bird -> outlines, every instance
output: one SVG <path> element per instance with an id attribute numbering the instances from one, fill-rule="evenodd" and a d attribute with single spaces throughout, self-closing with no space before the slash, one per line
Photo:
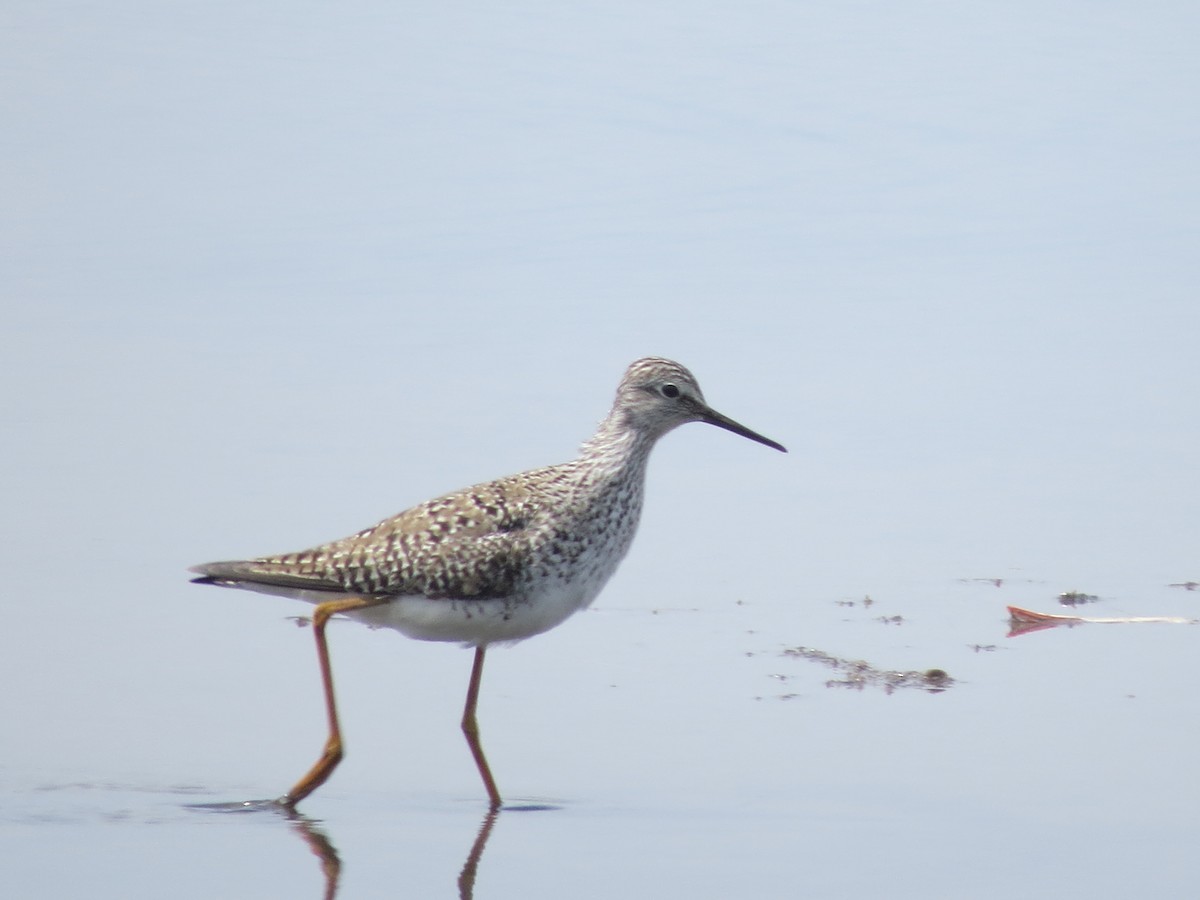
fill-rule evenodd
<path id="1" fill-rule="evenodd" d="M 331 617 L 339 614 L 374 627 L 389 627 L 417 640 L 455 643 L 475 650 L 461 726 L 493 811 L 503 803 L 482 746 L 476 712 L 485 655 L 490 645 L 516 642 L 550 630 L 593 602 L 631 546 L 642 508 L 648 456 L 660 437 L 690 421 L 710 424 L 782 452 L 787 448 L 709 407 L 693 374 L 679 363 L 651 356 L 631 363 L 621 378 L 611 410 L 574 460 L 496 479 L 428 500 L 350 536 L 304 550 L 245 560 L 213 562 L 192 567 L 193 582 L 286 596 L 316 604 L 312 617 L 329 734 L 315 764 L 275 803 L 290 811 L 328 780 L 344 756 L 325 627 Z"/>

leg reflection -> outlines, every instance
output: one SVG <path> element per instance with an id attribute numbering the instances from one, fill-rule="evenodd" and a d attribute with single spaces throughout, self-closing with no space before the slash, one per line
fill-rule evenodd
<path id="1" fill-rule="evenodd" d="M 500 806 L 492 806 L 484 817 L 477 835 L 458 878 L 458 884 L 460 900 L 472 900 L 477 869 L 485 847 L 500 811 Z"/>
<path id="2" fill-rule="evenodd" d="M 332 842 L 315 820 L 291 810 L 283 810 L 295 833 L 300 836 L 310 851 L 319 859 L 324 881 L 324 900 L 335 900 L 338 891 L 342 865 L 340 857 Z M 457 880 L 460 900 L 472 900 L 478 867 L 490 835 L 500 812 L 500 807 L 492 807 L 484 817 Z"/>
<path id="3" fill-rule="evenodd" d="M 312 853 L 319 859 L 324 880 L 324 900 L 334 900 L 338 891 L 341 868 L 341 861 L 338 853 L 331 841 L 315 821 L 290 809 L 286 814 L 291 823 L 294 831 L 302 838 Z"/>

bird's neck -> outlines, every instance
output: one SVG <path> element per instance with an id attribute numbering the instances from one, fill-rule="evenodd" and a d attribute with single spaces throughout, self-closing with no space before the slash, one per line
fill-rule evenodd
<path id="1" fill-rule="evenodd" d="M 597 468 L 613 476 L 636 469 L 644 471 L 647 458 L 657 438 L 643 430 L 633 427 L 622 410 L 616 409 L 600 424 L 595 434 L 581 446 L 581 458 Z"/>

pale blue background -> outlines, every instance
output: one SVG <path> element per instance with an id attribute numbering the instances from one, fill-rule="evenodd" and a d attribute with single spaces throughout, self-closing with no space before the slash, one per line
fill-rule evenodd
<path id="1" fill-rule="evenodd" d="M 0 392 L 3 570 L 0 862 L 18 896 L 317 896 L 318 865 L 279 818 L 199 815 L 181 804 L 274 795 L 300 775 L 323 739 L 310 637 L 284 620 L 305 610 L 281 600 L 189 586 L 187 564 L 301 547 L 345 534 L 442 490 L 568 457 L 605 412 L 622 367 L 642 354 L 669 355 L 694 369 L 715 407 L 790 446 L 786 457 L 712 429 L 688 426 L 656 451 L 639 542 L 593 612 L 490 661 L 479 716 L 502 790 L 557 810 L 502 814 L 481 863 L 476 896 L 1122 897 L 1196 890 L 1196 629 L 1172 626 L 1093 626 L 1005 640 L 1006 603 L 1053 611 L 1060 590 L 1100 594 L 1092 615 L 1196 615 L 1200 594 L 1166 586 L 1198 579 L 1198 343 L 1200 10 L 1193 3 L 1062 3 L 152 3 L 10 2 L 0 14 Z M 350 755 L 334 780 L 308 803 L 347 864 L 342 896 L 450 895 L 484 808 L 457 726 L 469 656 L 343 624 L 332 633 Z M 799 643 L 892 669 L 944 667 L 961 682 L 943 695 L 826 690 L 827 670 L 779 655 Z"/>

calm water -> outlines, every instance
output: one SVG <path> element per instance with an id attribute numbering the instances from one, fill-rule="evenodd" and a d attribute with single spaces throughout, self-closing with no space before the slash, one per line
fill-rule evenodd
<path id="1" fill-rule="evenodd" d="M 1009 637 L 1007 605 L 1092 617 L 1200 616 L 1197 550 L 1197 232 L 1196 11 L 1184 3 L 1133 8 L 1064 2 L 1020 10 L 930 4 L 550 5 L 399 8 L 386 4 L 96 8 L 73 3 L 14 6 L 5 31 L 0 390 L 6 619 L 1 633 L 0 866 L 13 896 L 408 896 L 1117 897 L 1195 893 L 1198 628 L 1174 624 L 1087 624 Z M 647 353 L 676 357 L 695 371 L 714 406 L 790 447 L 786 457 L 714 429 L 687 426 L 657 449 L 636 548 L 595 607 L 550 634 L 490 655 L 479 709 L 485 744 L 508 806 L 493 820 L 458 728 L 470 654 L 340 622 L 330 632 L 349 757 L 298 818 L 203 807 L 279 795 L 310 765 L 325 736 L 311 636 L 289 601 L 188 585 L 190 563 L 301 547 L 345 534 L 445 489 L 569 457 L 605 411 L 624 365 Z M 948 672 L 938 691 L 885 673 Z M 1057 602 L 1066 590 L 1096 597 L 1073 609 Z"/>

